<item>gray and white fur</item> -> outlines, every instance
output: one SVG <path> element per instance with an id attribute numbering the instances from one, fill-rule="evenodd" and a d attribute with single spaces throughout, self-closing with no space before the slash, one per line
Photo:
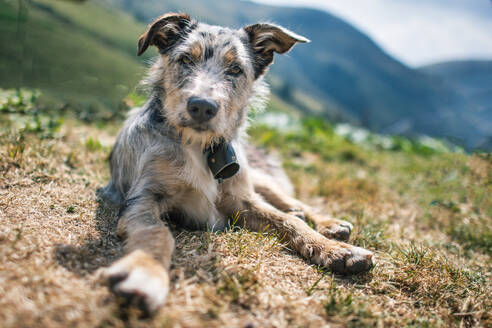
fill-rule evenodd
<path id="1" fill-rule="evenodd" d="M 325 266 L 338 273 L 356 273 L 369 270 L 373 265 L 371 252 L 336 240 L 347 240 L 352 228 L 350 223 L 318 214 L 315 210 L 292 197 L 290 183 L 278 164 L 248 144 L 246 131 L 248 126 L 248 112 L 251 107 L 262 107 L 269 92 L 263 78 L 275 54 L 288 52 L 297 43 L 306 43 L 307 39 L 279 26 L 264 23 L 251 25 L 237 30 L 195 22 L 186 14 L 168 13 L 155 20 L 138 40 L 138 54 L 142 54 L 149 46 L 156 46 L 160 54 L 144 82 L 150 87 L 150 97 L 143 107 L 132 109 L 115 143 L 110 159 L 111 179 L 105 189 L 105 194 L 121 206 L 117 232 L 125 238 L 125 256 L 103 272 L 114 292 L 135 297 L 151 313 L 164 303 L 169 287 L 169 268 L 174 247 L 174 239 L 165 222 L 168 218 L 183 225 L 216 230 L 226 227 L 230 218 L 238 217 L 238 223 L 249 229 L 258 230 L 267 227 L 280 235 L 288 246 L 311 262 Z M 237 174 L 221 183 L 214 178 L 207 165 L 204 151 L 220 142 L 232 143 L 241 168 Z M 310 228 L 306 221 L 311 222 L 317 230 Z"/>

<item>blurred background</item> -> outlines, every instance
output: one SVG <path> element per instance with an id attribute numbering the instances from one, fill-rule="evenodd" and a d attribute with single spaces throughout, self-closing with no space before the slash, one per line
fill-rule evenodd
<path id="1" fill-rule="evenodd" d="M 411 138 L 432 137 L 468 150 L 492 150 L 492 2 L 488 0 L 259 0 L 254 2 L 235 0 L 108 0 L 90 1 L 0 0 L 0 89 L 23 88 L 40 91 L 40 101 L 45 107 L 71 113 L 86 121 L 104 121 L 123 117 L 128 108 L 142 101 L 136 87 L 155 51 L 149 52 L 142 58 L 136 56 L 136 40 L 151 20 L 167 11 L 184 11 L 200 21 L 239 28 L 262 20 L 280 24 L 312 40 L 310 44 L 297 46 L 287 56 L 278 56 L 267 79 L 273 90 L 268 113 L 276 117 L 263 116 L 263 121 L 288 126 L 301 118 L 314 117 L 336 124 L 340 134 L 357 132 L 353 138 L 371 133 L 377 136 L 403 136 Z"/>

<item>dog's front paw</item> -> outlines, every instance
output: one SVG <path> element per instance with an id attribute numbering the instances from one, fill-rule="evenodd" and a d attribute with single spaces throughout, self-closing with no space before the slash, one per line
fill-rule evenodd
<path id="1" fill-rule="evenodd" d="M 329 218 L 320 220 L 316 224 L 316 230 L 320 233 L 326 237 L 330 239 L 335 239 L 343 241 L 347 241 L 348 240 L 353 229 L 353 225 L 349 222 L 342 220 Z"/>
<path id="2" fill-rule="evenodd" d="M 161 265 L 149 255 L 139 250 L 137 250 L 124 257 L 102 271 L 102 276 L 108 283 L 110 288 L 115 294 L 124 298 L 127 305 L 131 304 L 137 306 L 147 315 L 151 314 L 164 304 L 169 288 L 169 277 L 167 272 L 162 265 Z"/>
<path id="3" fill-rule="evenodd" d="M 318 238 L 307 238 L 309 239 L 300 238 L 304 241 L 296 241 L 298 251 L 305 257 L 315 264 L 321 265 L 336 273 L 343 274 L 354 274 L 370 270 L 374 266 L 373 257 L 373 253 L 365 249 L 347 244 L 327 239 L 321 236 Z"/>

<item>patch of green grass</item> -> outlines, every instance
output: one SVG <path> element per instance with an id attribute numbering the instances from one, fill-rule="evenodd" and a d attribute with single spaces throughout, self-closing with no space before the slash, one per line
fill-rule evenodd
<path id="1" fill-rule="evenodd" d="M 394 277 L 394 280 L 402 291 L 414 297 L 419 296 L 420 302 L 434 306 L 438 303 L 442 305 L 444 301 L 449 307 L 459 311 L 460 305 L 456 296 L 457 292 L 462 300 L 469 296 L 473 297 L 484 296 L 480 294 L 480 286 L 486 283 L 486 279 L 482 274 L 478 273 L 458 267 L 452 262 L 446 259 L 445 255 L 421 243 L 410 242 L 406 245 L 395 246 L 394 251 L 395 259 L 400 259 L 399 265 L 399 269 Z"/>
<path id="2" fill-rule="evenodd" d="M 0 128 L 0 133 L 7 134 L 14 136 L 16 140 L 11 140 L 13 145 L 21 146 L 25 134 L 33 133 L 44 139 L 56 137 L 55 136 L 63 122 L 63 118 L 58 114 L 51 112 L 43 112 L 39 110 L 38 99 L 41 94 L 39 91 L 31 91 L 23 89 L 13 90 L 6 90 L 0 89 L 0 116 L 4 122 Z M 13 134 L 8 131 L 14 131 Z"/>
<path id="3" fill-rule="evenodd" d="M 259 145 L 278 150 L 287 158 L 298 155 L 304 151 L 309 151 L 316 152 L 324 160 L 329 161 L 349 158 L 355 161 L 363 161 L 364 157 L 359 148 L 343 138 L 333 133 L 333 129 L 329 123 L 316 119 L 307 119 L 302 121 L 301 129 L 297 130 L 282 132 L 271 128 L 265 125 L 257 125 L 252 127 L 249 132 Z"/>
<path id="4" fill-rule="evenodd" d="M 399 160 L 391 159 L 386 161 L 394 173 L 392 184 L 399 193 L 414 197 L 423 211 L 421 223 L 427 226 L 441 229 L 454 239 L 468 247 L 476 248 L 491 254 L 492 234 L 492 201 L 490 195 L 492 185 L 490 184 L 486 175 L 492 169 L 492 165 L 488 165 L 474 155 L 468 156 L 462 154 L 448 153 L 423 159 L 417 156 L 408 156 Z M 483 175 L 478 175 L 473 173 L 478 167 L 483 170 Z M 482 163 L 484 167 L 480 167 Z"/>
<path id="5" fill-rule="evenodd" d="M 95 139 L 91 137 L 89 137 L 86 142 L 85 144 L 86 148 L 90 151 L 96 151 L 102 149 L 103 147 L 99 141 L 100 140 Z"/>
<path id="6" fill-rule="evenodd" d="M 237 302 L 242 304 L 247 305 L 248 296 L 251 294 L 255 294 L 255 289 L 259 287 L 255 272 L 251 270 L 244 269 L 237 271 L 226 271 L 222 272 L 221 277 L 218 283 L 217 289 L 217 293 L 224 296 L 229 297 L 232 302 Z"/>
<path id="7" fill-rule="evenodd" d="M 473 225 L 460 223 L 450 226 L 449 230 L 447 231 L 454 239 L 463 244 L 468 248 L 474 249 L 475 248 L 481 249 L 488 254 L 492 254 L 492 233 L 490 228 L 483 229 L 483 226 L 488 223 L 479 224 L 479 225 L 471 224 Z"/>
<path id="8" fill-rule="evenodd" d="M 325 301 L 324 308 L 327 316 L 346 323 L 347 327 L 362 327 L 373 326 L 377 323 L 378 319 L 368 308 L 368 305 L 359 297 L 353 294 L 352 290 L 342 290 L 332 283 L 331 287 L 328 292 L 327 300 Z"/>
<path id="9" fill-rule="evenodd" d="M 355 230 L 352 236 L 352 243 L 357 246 L 370 249 L 385 251 L 389 249 L 388 237 L 387 233 L 388 225 L 388 221 L 382 220 L 372 219 L 362 215 L 360 215 L 354 223 Z"/>

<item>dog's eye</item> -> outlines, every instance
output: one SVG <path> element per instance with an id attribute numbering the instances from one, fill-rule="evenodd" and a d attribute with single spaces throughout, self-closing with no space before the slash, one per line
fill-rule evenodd
<path id="1" fill-rule="evenodd" d="M 184 55 L 180 58 L 180 62 L 185 65 L 190 65 L 194 62 L 193 61 L 190 56 L 186 55 Z"/>
<path id="2" fill-rule="evenodd" d="M 240 66 L 236 65 L 232 67 L 227 71 L 227 74 L 235 76 L 237 76 L 241 74 L 243 72 Z"/>

